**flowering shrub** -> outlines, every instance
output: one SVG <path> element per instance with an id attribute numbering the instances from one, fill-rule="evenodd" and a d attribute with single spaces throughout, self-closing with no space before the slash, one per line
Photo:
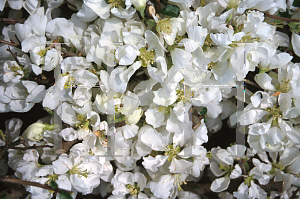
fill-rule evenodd
<path id="1" fill-rule="evenodd" d="M 31 124 L 25 131 L 21 131 L 22 120 L 15 118 L 6 121 L 6 129 L 0 132 L 0 181 L 24 184 L 27 191 L 22 198 L 74 198 L 89 194 L 100 195 L 109 199 L 130 198 L 134 199 L 199 198 L 245 199 L 250 198 L 299 198 L 300 152 L 300 64 L 294 63 L 300 55 L 300 31 L 299 0 L 163 0 L 148 1 L 143 0 L 9 0 L 0 2 L 0 10 L 8 17 L 0 20 L 8 24 L 2 27 L 2 36 L 0 42 L 0 113 L 27 112 L 39 102 L 50 115 Z M 225 133 L 222 120 L 227 122 L 230 127 L 237 129 L 237 137 L 246 138 L 246 144 L 238 141 L 225 148 L 219 146 L 209 149 L 205 147 L 212 134 Z M 240 96 L 237 88 L 246 82 L 247 86 Z M 12 197 L 13 193 L 2 191 L 0 197 Z M 241 110 L 235 108 L 238 103 L 246 104 Z"/>

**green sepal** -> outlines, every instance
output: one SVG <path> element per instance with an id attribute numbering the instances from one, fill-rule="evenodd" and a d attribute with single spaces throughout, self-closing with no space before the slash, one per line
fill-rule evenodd
<path id="1" fill-rule="evenodd" d="M 155 27 L 156 25 L 156 23 L 154 19 L 149 19 L 146 21 L 147 25 L 148 25 L 152 27 Z"/>
<path id="2" fill-rule="evenodd" d="M 248 173 L 250 169 L 249 166 L 248 162 L 245 160 L 244 163 L 245 168 Z"/>
<path id="3" fill-rule="evenodd" d="M 289 25 L 290 29 L 291 32 L 295 31 L 295 32 L 299 33 L 297 32 L 300 32 L 300 22 L 291 22 L 287 25 Z"/>
<path id="4" fill-rule="evenodd" d="M 207 108 L 205 107 L 203 107 L 202 111 L 199 112 L 201 116 L 202 115 L 206 115 L 207 111 Z"/>
<path id="5" fill-rule="evenodd" d="M 67 192 L 62 190 L 61 192 L 60 190 L 60 199 L 73 199 L 70 193 Z"/>
<path id="6" fill-rule="evenodd" d="M 51 181 L 50 184 L 51 188 L 56 189 L 58 188 L 58 184 L 54 181 Z"/>
<path id="7" fill-rule="evenodd" d="M 162 9 L 160 13 L 161 14 L 162 14 L 173 17 L 178 17 L 180 13 L 180 8 L 176 5 L 168 5 Z"/>

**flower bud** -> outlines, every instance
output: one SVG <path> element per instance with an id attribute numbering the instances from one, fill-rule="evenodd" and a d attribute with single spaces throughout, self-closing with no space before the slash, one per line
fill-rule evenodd
<path id="1" fill-rule="evenodd" d="M 25 130 L 24 135 L 27 139 L 34 141 L 38 141 L 44 138 L 43 137 L 42 135 L 44 131 L 44 129 L 46 126 L 45 124 L 41 123 L 34 123 L 32 124 Z"/>
<path id="2" fill-rule="evenodd" d="M 33 123 L 25 130 L 24 135 L 27 139 L 34 141 L 38 141 L 42 139 L 43 139 L 43 135 L 44 131 L 49 130 L 54 130 L 54 129 L 59 127 L 59 125 L 55 124 L 49 124 L 37 123 Z"/>
<path id="3" fill-rule="evenodd" d="M 141 13 L 141 14 L 144 19 L 144 12 L 146 5 L 147 0 L 131 0 L 132 3 L 136 9 L 137 10 Z"/>

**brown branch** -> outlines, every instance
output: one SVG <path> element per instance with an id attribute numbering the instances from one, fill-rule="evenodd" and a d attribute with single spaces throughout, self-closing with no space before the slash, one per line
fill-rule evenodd
<path id="1" fill-rule="evenodd" d="M 76 7 L 75 5 L 71 3 L 66 0 L 64 0 L 64 4 L 65 3 L 76 9 L 77 9 L 77 5 Z"/>
<path id="2" fill-rule="evenodd" d="M 63 52 L 66 56 L 71 57 L 80 57 L 81 55 L 79 52 L 78 54 L 67 50 L 63 48 L 61 48 L 61 52 Z"/>
<path id="3" fill-rule="evenodd" d="M 9 46 L 8 45 L 7 51 L 9 51 L 11 53 L 15 60 L 18 64 L 20 66 L 22 66 L 17 58 L 17 52 L 13 53 L 11 50 Z"/>
<path id="4" fill-rule="evenodd" d="M 154 5 L 155 3 L 155 8 L 158 14 L 161 10 L 161 5 L 160 0 L 155 0 Z"/>
<path id="5" fill-rule="evenodd" d="M 245 83 L 256 87 L 261 89 L 261 87 L 255 83 L 247 79 L 244 79 Z"/>
<path id="6" fill-rule="evenodd" d="M 6 18 L 0 18 L 0 22 L 3 22 L 9 24 L 23 23 L 27 20 L 25 18 L 21 19 Z"/>
<path id="7" fill-rule="evenodd" d="M 263 13 L 265 14 L 265 18 L 266 17 L 279 20 L 287 22 L 300 22 L 300 20 L 296 19 L 293 19 L 281 17 L 269 14 L 270 13 Z"/>
<path id="8" fill-rule="evenodd" d="M 0 154 L 0 159 L 2 159 L 2 156 L 6 153 L 8 149 L 12 148 L 20 144 L 26 143 L 25 142 L 25 141 L 23 137 L 19 137 L 19 139 L 14 142 L 7 144 L 1 149 Z"/>
<path id="9" fill-rule="evenodd" d="M 292 199 L 295 198 L 296 198 L 296 194 L 300 191 L 300 187 L 299 187 L 294 191 L 293 192 L 293 193 L 291 197 Z"/>
<path id="10" fill-rule="evenodd" d="M 1 176 L 0 179 L 0 181 L 5 182 L 17 184 L 27 185 L 29 186 L 33 186 L 49 190 L 58 192 L 59 194 L 62 190 L 63 191 L 67 192 L 71 194 L 74 192 L 66 190 L 65 189 L 61 189 L 57 188 L 58 189 L 53 189 L 53 188 L 45 184 L 42 184 L 35 182 L 28 181 L 19 179 L 13 178 L 9 176 Z"/>
<path id="11" fill-rule="evenodd" d="M 236 159 L 239 165 L 242 170 L 242 174 L 245 175 L 247 175 L 247 172 L 245 168 L 244 161 L 246 161 L 238 157 L 236 157 Z"/>
<path id="12" fill-rule="evenodd" d="M 45 148 L 53 148 L 53 146 L 47 145 L 36 146 L 35 143 L 33 146 L 25 147 L 12 147 L 11 149 L 19 150 L 24 151 L 28 150 L 29 149 Z"/>
<path id="13" fill-rule="evenodd" d="M 68 152 L 71 147 L 75 144 L 79 142 L 79 140 L 67 141 L 63 140 L 61 143 L 61 147 L 55 150 L 55 153 L 58 154 L 62 154 Z"/>
<path id="14" fill-rule="evenodd" d="M 2 43 L 13 46 L 17 47 L 21 44 L 15 44 L 17 43 L 7 41 L 0 39 L 0 43 Z"/>

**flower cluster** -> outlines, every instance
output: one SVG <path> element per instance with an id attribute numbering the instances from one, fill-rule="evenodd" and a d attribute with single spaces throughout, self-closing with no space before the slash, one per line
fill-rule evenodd
<path id="1" fill-rule="evenodd" d="M 279 22 L 292 28 L 291 41 L 288 34 L 275 30 L 280 25 L 277 21 L 267 20 L 266 16 L 284 13 L 298 19 L 299 11 L 291 1 L 273 0 L 183 0 L 156 1 L 157 15 L 152 2 L 144 0 L 68 0 L 64 1 L 9 0 L 0 2 L 0 11 L 7 5 L 12 9 L 8 16 L 16 14 L 22 19 L 22 6 L 30 15 L 25 21 L 2 27 L 3 41 L 0 45 L 0 112 L 27 112 L 38 102 L 51 114 L 30 125 L 24 132 L 20 132 L 22 121 L 15 118 L 7 122 L 6 133 L 1 132 L 0 147 L 24 137 L 26 142 L 9 149 L 7 164 L 3 158 L 0 162 L 0 174 L 6 174 L 9 166 L 14 170 L 16 178 L 50 185 L 54 181 L 59 188 L 72 191 L 74 199 L 78 193 L 109 195 L 109 199 L 135 198 L 139 199 L 200 198 L 195 194 L 185 190 L 182 185 L 201 180 L 205 167 L 212 173 L 210 190 L 219 194 L 219 198 L 289 198 L 296 195 L 295 191 L 300 184 L 298 178 L 300 171 L 300 64 L 292 62 L 293 57 L 286 50 L 291 49 L 300 57 L 300 37 L 296 25 Z M 226 148 L 214 147 L 209 151 L 202 144 L 209 142 L 209 135 L 221 130 L 224 118 L 233 128 L 237 123 L 247 130 L 247 145 L 235 144 Z M 260 89 L 253 92 L 246 89 L 244 111 L 236 113 L 235 85 L 246 78 L 249 73 L 255 74 L 254 79 Z M 53 192 L 32 186 L 27 186 L 31 198 L 53 198 Z M 61 8 L 65 2 L 73 12 L 70 19 L 60 18 Z M 262 187 L 272 182 L 284 182 L 282 189 L 269 191 Z M 239 183 L 238 189 L 231 193 L 225 192 L 232 180 Z M 57 124 L 57 119 L 61 120 L 63 125 Z M 55 79 L 51 84 L 50 78 Z"/>

